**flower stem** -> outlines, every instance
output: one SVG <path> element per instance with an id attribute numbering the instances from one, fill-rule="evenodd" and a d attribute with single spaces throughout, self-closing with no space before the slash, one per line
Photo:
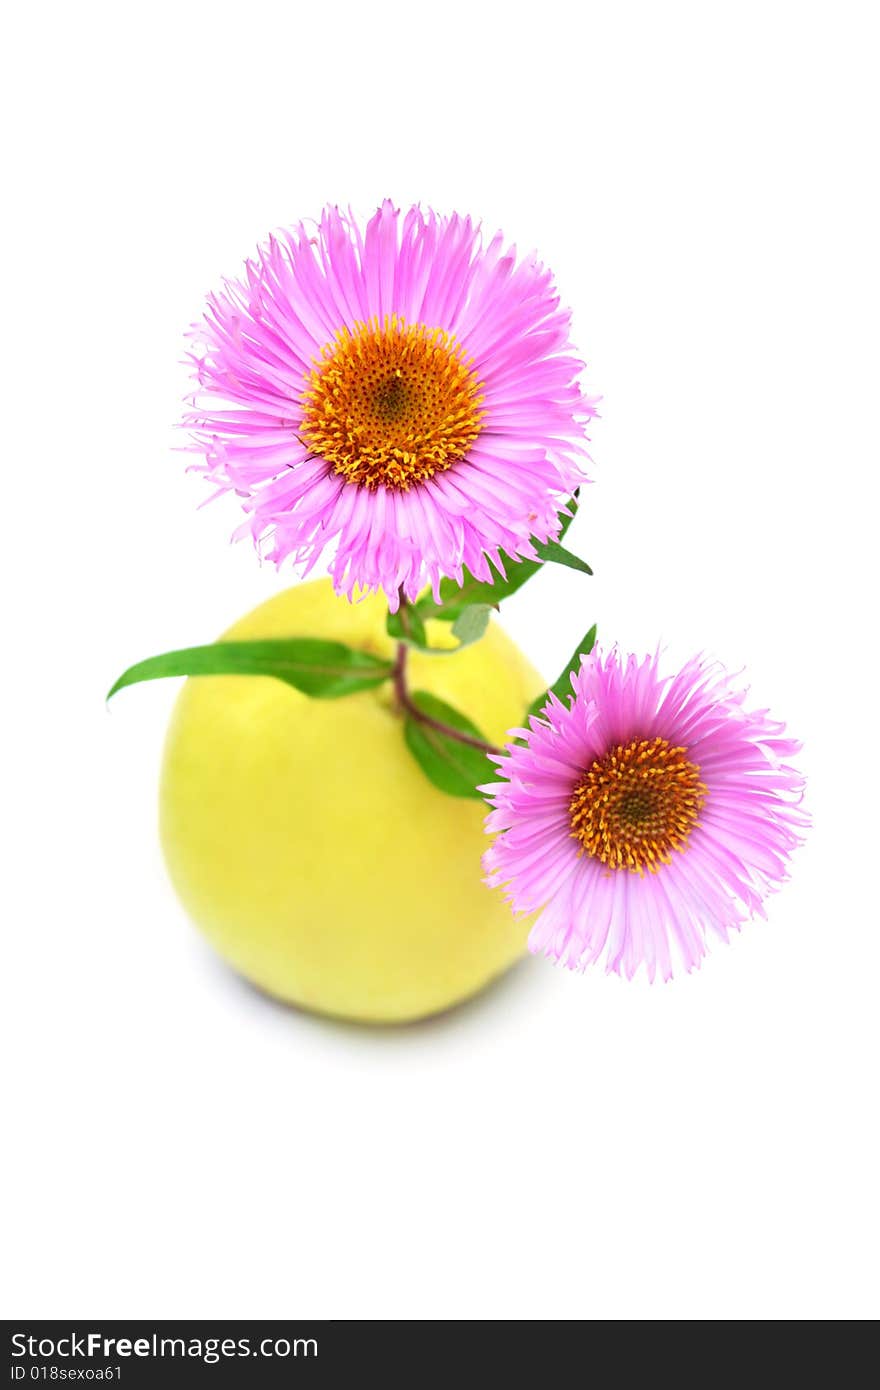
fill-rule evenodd
<path id="1" fill-rule="evenodd" d="M 406 682 L 406 667 L 408 651 L 405 642 L 400 642 L 397 646 L 391 678 L 394 692 L 396 705 L 399 712 L 407 710 L 410 704 Z"/>
<path id="2" fill-rule="evenodd" d="M 422 712 L 409 695 L 406 677 L 408 650 L 406 643 L 398 643 L 392 674 L 392 681 L 397 707 L 415 721 L 455 741 L 488 754 L 498 754 L 502 751 L 496 746 L 458 730 Z"/>

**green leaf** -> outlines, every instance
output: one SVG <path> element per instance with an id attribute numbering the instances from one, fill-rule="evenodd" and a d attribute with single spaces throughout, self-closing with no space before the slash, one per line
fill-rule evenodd
<path id="1" fill-rule="evenodd" d="M 571 693 L 571 675 L 579 669 L 582 656 L 587 655 L 592 651 L 597 635 L 597 628 L 595 623 L 584 636 L 566 666 L 557 679 L 543 694 L 535 699 L 529 707 L 526 714 L 526 723 L 530 717 L 540 714 L 551 693 L 563 702 Z"/>
<path id="2" fill-rule="evenodd" d="M 423 690 L 411 693 L 410 702 L 425 717 L 421 720 L 408 710 L 405 717 L 404 734 L 406 744 L 428 778 L 438 789 L 450 795 L 483 800 L 476 786 L 494 778 L 494 769 L 483 750 L 451 737 L 436 725 L 448 726 L 471 738 L 484 742 L 483 736 L 470 720 L 440 699 Z"/>
<path id="3" fill-rule="evenodd" d="M 402 641 L 418 648 L 428 650 L 428 642 L 424 619 L 416 606 L 403 602 L 396 613 L 387 615 L 386 628 L 388 635 L 396 641 Z"/>
<path id="4" fill-rule="evenodd" d="M 367 653 L 350 648 L 341 643 L 308 638 L 258 641 L 230 641 L 168 652 L 142 661 L 128 668 L 109 690 L 108 699 L 125 686 L 165 677 L 217 675 L 253 675 L 274 677 L 313 697 L 336 698 L 379 685 L 391 676 L 391 664 Z"/>
<path id="5" fill-rule="evenodd" d="M 424 619 L 434 614 L 420 610 L 416 605 L 402 604 L 397 613 L 388 615 L 386 619 L 386 629 L 390 637 L 396 641 L 405 643 L 419 650 L 437 655 L 449 655 L 473 643 L 483 636 L 489 621 L 490 606 L 485 604 L 475 604 L 464 607 L 453 623 L 452 632 L 459 639 L 458 646 L 440 647 L 430 645 Z"/>
<path id="6" fill-rule="evenodd" d="M 576 570 L 589 575 L 593 574 L 591 567 L 584 561 L 564 548 L 555 541 L 536 542 L 535 547 L 543 563 L 556 563 Z"/>
<path id="7" fill-rule="evenodd" d="M 421 600 L 419 606 L 425 616 L 449 622 L 456 620 L 467 607 L 476 604 L 489 604 L 497 608 L 501 601 L 511 595 L 536 573 L 540 566 L 538 562 L 525 560 L 513 561 L 505 556 L 507 578 L 496 577 L 494 584 L 477 580 L 465 566 L 462 586 L 447 577 L 441 580 L 440 588 L 441 604 L 437 608 L 431 599 Z"/>
<path id="8" fill-rule="evenodd" d="M 522 560 L 504 555 L 507 578 L 496 576 L 494 583 L 477 580 L 465 566 L 462 585 L 450 578 L 442 578 L 440 586 L 440 606 L 436 605 L 430 596 L 423 597 L 416 606 L 424 616 L 447 621 L 456 621 L 464 610 L 471 605 L 486 605 L 497 608 L 502 601 L 512 595 L 540 570 L 545 560 Z M 576 559 L 559 545 L 557 541 L 544 544 L 534 542 L 539 553 L 553 549 L 557 552 L 544 558 L 559 563 L 570 563 Z M 577 492 L 567 503 L 568 515 L 560 512 L 561 526 L 559 540 L 565 535 L 578 508 Z M 576 567 L 592 573 L 584 561 L 576 561 Z M 560 555 L 569 557 L 567 561 L 561 560 Z"/>
<path id="9" fill-rule="evenodd" d="M 493 610 L 492 606 L 488 604 L 474 604 L 466 606 L 454 621 L 452 627 L 452 634 L 459 639 L 460 648 L 467 646 L 479 640 L 484 634 L 488 626 L 490 615 Z"/>

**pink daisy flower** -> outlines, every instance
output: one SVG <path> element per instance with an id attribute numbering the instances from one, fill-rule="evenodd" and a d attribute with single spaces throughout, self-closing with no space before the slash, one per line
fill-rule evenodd
<path id="1" fill-rule="evenodd" d="M 487 818 L 487 831 L 500 833 L 485 857 L 490 884 L 505 886 L 516 911 L 542 911 L 530 934 L 529 948 L 577 970 L 604 958 L 607 970 L 632 976 L 643 962 L 649 977 L 671 978 L 675 956 L 688 971 L 700 964 L 710 932 L 727 941 L 729 931 L 762 908 L 762 899 L 787 877 L 787 860 L 807 819 L 798 809 L 803 779 L 786 761 L 800 748 L 765 711 L 749 712 L 725 672 L 697 658 L 671 678 L 660 677 L 657 656 L 639 659 L 594 651 L 572 676 L 573 698 L 567 706 L 554 696 L 515 743 L 495 759 L 505 780 L 482 788 L 494 809 Z"/>
<path id="2" fill-rule="evenodd" d="M 197 389 L 187 421 L 203 461 L 196 465 L 221 491 L 236 491 L 249 518 L 235 535 L 250 534 L 265 556 L 279 564 L 289 557 L 307 573 L 329 546 L 336 589 L 350 596 L 356 586 L 383 590 L 396 610 L 400 588 L 411 601 L 430 582 L 436 596 L 442 575 L 461 581 L 463 565 L 484 582 L 493 578 L 489 560 L 504 574 L 504 556 L 535 559 L 532 537 L 544 542 L 559 534 L 559 505 L 583 480 L 584 424 L 595 408 L 577 384 L 582 365 L 569 343 L 569 313 L 560 307 L 551 275 L 532 255 L 519 260 L 498 234 L 486 245 L 470 217 L 441 217 L 413 206 L 403 217 L 387 200 L 362 231 L 352 217 L 328 206 L 318 223 L 273 236 L 237 279 L 209 298 L 205 320 L 194 330 Z"/>

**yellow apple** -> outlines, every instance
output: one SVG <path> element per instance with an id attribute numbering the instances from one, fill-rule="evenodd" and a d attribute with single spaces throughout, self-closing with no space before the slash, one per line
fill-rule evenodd
<path id="1" fill-rule="evenodd" d="M 434 788 L 408 751 L 390 685 L 333 700 L 313 699 L 270 677 L 214 676 L 188 679 L 177 701 L 167 739 L 160 793 L 161 840 L 171 879 L 186 909 L 222 957 L 241 974 L 271 995 L 309 1010 L 372 1023 L 412 1020 L 446 1009 L 478 991 L 522 954 L 529 928 L 481 878 L 485 808 L 479 801 L 452 797 Z M 456 655 L 409 654 L 408 686 L 429 691 L 470 717 L 488 739 L 500 744 L 545 683 L 494 621 L 483 639 Z M 293 587 L 258 607 L 224 634 L 229 640 L 300 636 L 334 639 L 379 656 L 393 656 L 394 645 L 385 632 L 385 603 L 373 595 L 351 605 L 324 580 Z M 449 626 L 431 623 L 431 642 L 450 644 Z"/>

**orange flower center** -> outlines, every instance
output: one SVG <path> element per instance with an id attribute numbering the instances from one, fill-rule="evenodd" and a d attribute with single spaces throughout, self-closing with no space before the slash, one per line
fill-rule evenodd
<path id="1" fill-rule="evenodd" d="M 697 765 L 686 758 L 684 747 L 673 747 L 665 738 L 637 739 L 617 746 L 591 764 L 574 788 L 569 806 L 571 835 L 579 841 L 582 850 L 610 868 L 656 872 L 661 864 L 670 862 L 673 851 L 684 850 L 707 793 Z"/>
<path id="2" fill-rule="evenodd" d="M 445 470 L 465 455 L 480 433 L 483 416 L 481 385 L 453 337 L 441 329 L 409 324 L 393 315 L 381 324 L 376 319 L 340 330 L 306 379 L 301 437 L 311 452 L 327 461 L 348 483 L 404 490 Z"/>

